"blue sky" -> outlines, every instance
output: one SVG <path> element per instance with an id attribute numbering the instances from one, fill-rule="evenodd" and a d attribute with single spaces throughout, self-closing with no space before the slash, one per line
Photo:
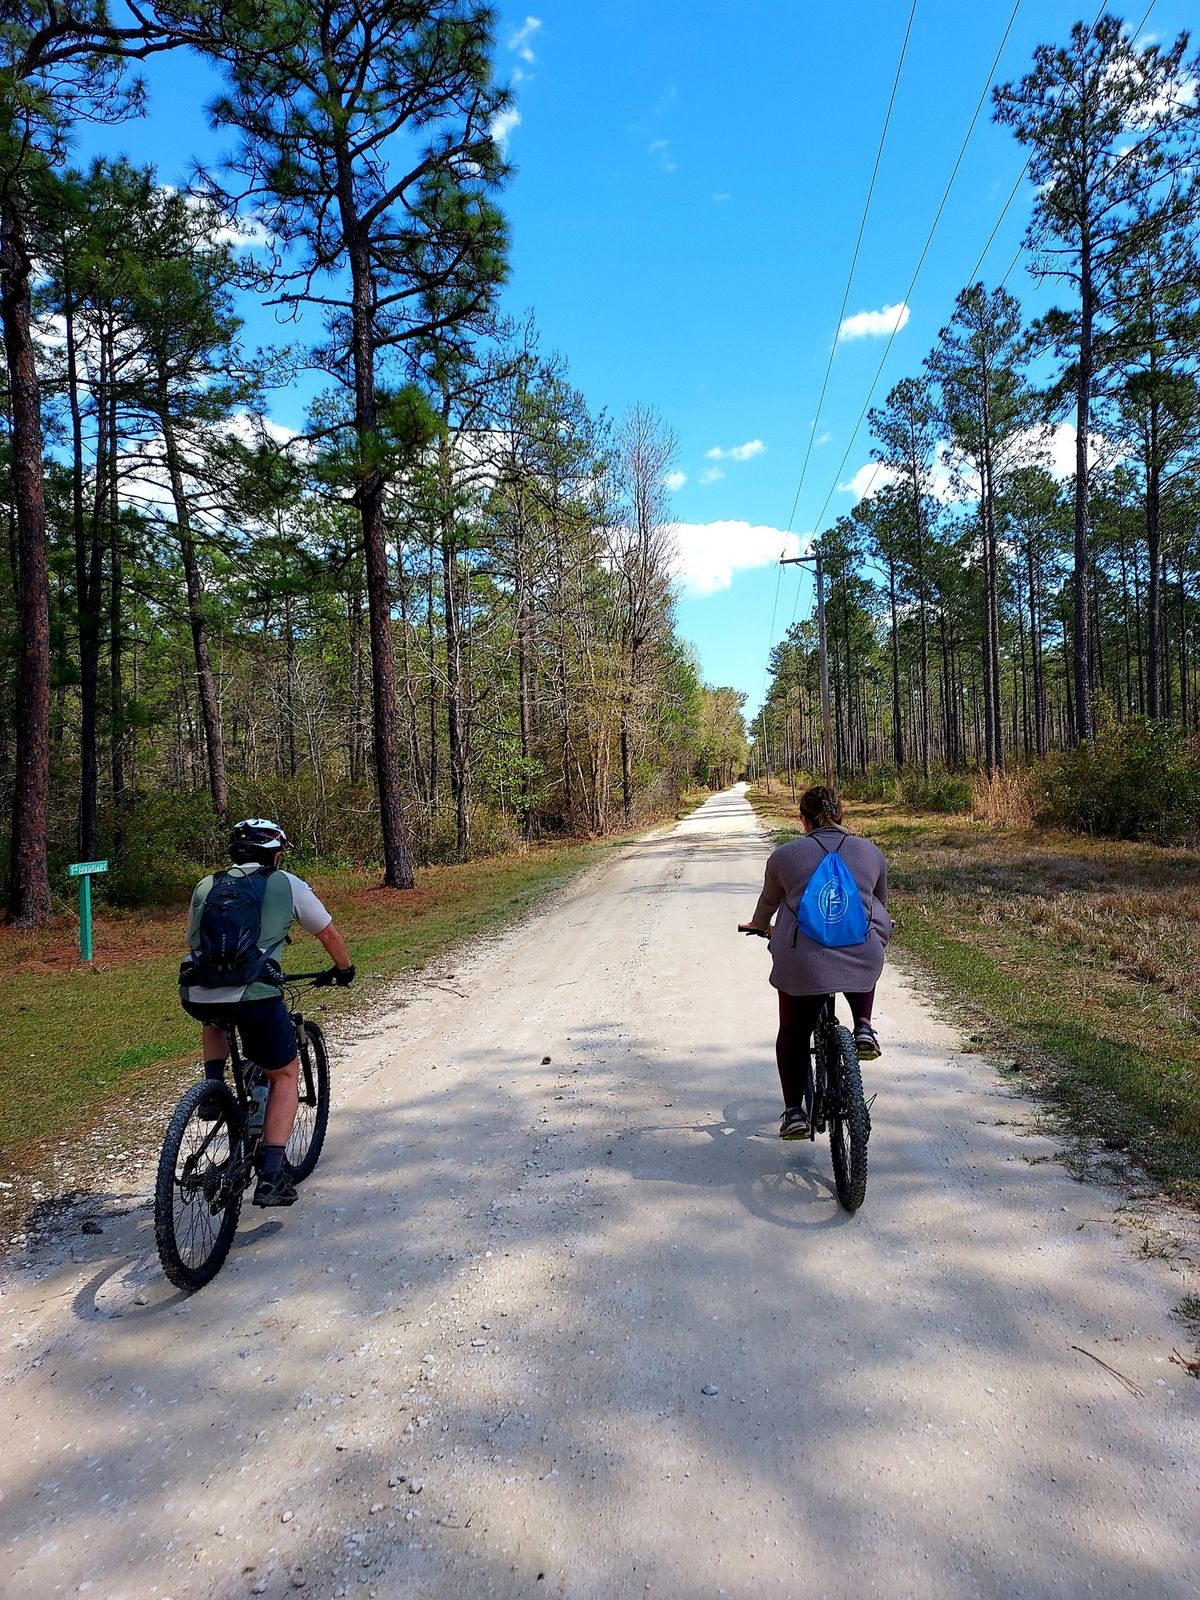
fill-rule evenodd
<path id="1" fill-rule="evenodd" d="M 872 165 L 910 9 L 910 0 L 536 0 L 498 7 L 497 70 L 515 82 L 519 117 L 506 136 L 516 175 L 504 198 L 514 237 L 507 309 L 534 310 L 546 348 L 561 351 L 592 407 L 617 414 L 635 400 L 654 405 L 680 438 L 674 506 L 685 549 L 680 628 L 696 647 L 708 682 L 734 685 L 758 706 L 769 645 L 811 607 L 811 584 L 794 568 L 784 569 L 772 634 L 779 556 L 801 473 Z M 847 313 L 877 313 L 902 301 L 1012 9 L 1012 0 L 919 0 Z M 970 273 L 1023 166 L 1023 152 L 984 106 L 875 396 L 920 365 Z M 837 488 L 870 458 L 865 428 L 838 472 L 886 341 L 869 333 L 839 342 L 793 527 L 801 535 L 853 505 L 853 494 Z M 119 148 L 156 164 L 163 182 L 185 182 L 192 158 L 219 150 L 201 112 L 210 92 L 199 64 L 183 59 L 150 64 L 151 110 L 145 124 L 90 133 L 79 154 Z M 1073 22 L 1095 10 L 1059 0 L 1021 0 L 995 77 L 1012 79 L 1027 70 L 1035 43 L 1065 39 Z M 979 275 L 993 285 L 1011 264 L 1029 212 L 1025 185 L 1001 227 Z M 1145 31 L 1170 38 L 1195 17 L 1193 0 L 1156 0 Z M 1006 284 L 1025 303 L 1043 304 L 1020 263 Z M 278 397 L 279 420 L 298 424 L 301 409 Z M 1137 25 L 1145 1 L 1121 13 Z"/>

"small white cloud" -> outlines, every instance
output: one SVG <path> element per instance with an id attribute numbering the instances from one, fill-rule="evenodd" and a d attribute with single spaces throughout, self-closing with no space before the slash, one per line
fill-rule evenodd
<path id="1" fill-rule="evenodd" d="M 521 122 L 520 112 L 514 107 L 510 107 L 500 112 L 493 120 L 489 132 L 492 141 L 500 147 L 502 151 L 507 151 L 508 141 L 512 133 Z"/>
<path id="2" fill-rule="evenodd" d="M 705 523 L 678 523 L 674 528 L 676 551 L 674 571 L 686 598 L 704 598 L 730 588 L 737 572 L 769 566 L 778 560 L 781 554 L 793 557 L 802 553 L 801 537 L 769 526 L 753 525 L 739 519 Z"/>
<path id="3" fill-rule="evenodd" d="M 713 192 L 711 199 L 716 203 L 724 203 L 729 201 L 732 197 L 730 193 L 726 191 Z"/>
<path id="4" fill-rule="evenodd" d="M 833 441 L 833 433 L 829 430 L 825 430 L 819 436 L 815 438 L 814 443 L 817 446 L 825 445 Z"/>
<path id="5" fill-rule="evenodd" d="M 904 301 L 894 305 L 885 305 L 878 311 L 861 311 L 844 319 L 839 328 L 837 338 L 839 342 L 868 337 L 882 337 L 904 328 L 910 317 L 910 309 Z"/>
<path id="6" fill-rule="evenodd" d="M 522 26 L 513 33 L 508 42 L 509 49 L 516 52 L 520 58 L 530 65 L 537 61 L 531 42 L 542 27 L 541 19 L 531 16 L 527 16 Z"/>
<path id="7" fill-rule="evenodd" d="M 663 171 L 670 173 L 677 170 L 677 165 L 670 155 L 670 140 L 665 138 L 652 140 L 647 148 L 648 153 L 657 157 Z"/>
<path id="8" fill-rule="evenodd" d="M 726 449 L 719 447 L 713 447 L 706 452 L 706 459 L 717 461 L 722 460 L 745 461 L 753 459 L 765 453 L 767 448 L 764 442 L 756 438 L 743 444 Z"/>
<path id="9" fill-rule="evenodd" d="M 699 484 L 704 485 L 708 485 L 719 481 L 723 479 L 725 475 L 722 469 L 714 466 L 703 471 L 698 480 Z"/>
<path id="10" fill-rule="evenodd" d="M 839 491 L 852 494 L 856 502 L 894 482 L 897 477 L 892 470 L 878 463 L 869 462 L 858 469 L 849 481 L 837 484 Z"/>
<path id="11" fill-rule="evenodd" d="M 673 470 L 666 474 L 663 481 L 669 491 L 676 492 L 682 488 L 688 480 L 688 474 L 681 470 Z"/>
<path id="12" fill-rule="evenodd" d="M 1065 482 L 1074 478 L 1076 467 L 1076 452 L 1077 430 L 1074 423 L 1064 421 L 1048 429 L 1029 429 L 1022 442 L 1058 480 Z M 1122 457 L 1122 453 L 1112 440 L 1101 433 L 1089 433 L 1088 453 L 1089 467 L 1095 468 L 1112 464 Z"/>

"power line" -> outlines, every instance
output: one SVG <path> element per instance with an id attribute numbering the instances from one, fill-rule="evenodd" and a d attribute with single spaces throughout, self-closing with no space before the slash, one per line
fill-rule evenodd
<path id="1" fill-rule="evenodd" d="M 974 283 L 1007 214 L 1029 172 L 1033 159 L 1032 154 L 1024 163 L 981 252 L 967 279 L 968 284 Z M 835 487 L 852 449 L 854 440 L 870 405 L 870 400 L 891 347 L 891 338 L 867 396 L 868 398 L 859 417 L 834 482 Z M 1028 246 L 1023 238 L 997 286 L 1002 289 Z M 864 499 L 869 495 L 883 467 L 883 461 L 877 463 L 859 498 Z M 1135 35 L 1141 34 L 1158 0 L 1151 0 L 1135 31 Z M 1090 24 L 1093 31 L 1107 7 L 1103 3 Z M 823 519 L 833 493 L 832 487 L 822 508 L 818 523 Z M 944 341 L 940 335 L 934 350 Z"/>
<path id="2" fill-rule="evenodd" d="M 902 304 L 908 305 L 966 152 L 970 140 L 991 86 L 993 77 L 1019 11 L 1021 0 L 1015 0 L 1009 19 L 989 70 L 982 90 L 920 254 Z M 898 320 L 889 336 L 866 398 L 819 514 L 815 520 L 817 527 L 821 524 L 853 448 L 859 430 L 865 417 L 899 329 Z"/>
<path id="3" fill-rule="evenodd" d="M 846 311 L 871 205 L 917 8 L 918 0 L 912 0 L 870 178 L 837 318 L 837 328 L 839 332 Z M 806 476 L 827 390 L 837 346 L 837 334 L 835 330 L 810 433 L 799 481 L 785 531 L 790 535 Z M 768 631 L 768 646 L 764 670 L 762 695 L 764 704 L 769 673 L 770 649 L 774 640 L 774 630 L 782 573 L 781 565 L 777 571 L 777 581 L 770 625 Z M 780 559 L 787 555 L 787 538 Z"/>
<path id="4" fill-rule="evenodd" d="M 886 112 L 882 127 L 836 324 L 836 330 L 831 346 L 797 488 L 787 525 L 787 532 L 791 531 L 800 496 L 803 488 L 833 364 L 865 230 L 915 16 L 918 0 L 913 0 L 899 55 Z"/>

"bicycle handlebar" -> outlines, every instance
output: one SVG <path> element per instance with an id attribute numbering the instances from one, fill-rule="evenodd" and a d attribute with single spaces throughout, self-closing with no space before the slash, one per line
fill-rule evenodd
<path id="1" fill-rule="evenodd" d="M 279 981 L 284 985 L 311 982 L 319 978 L 325 977 L 327 969 L 317 972 L 286 974 L 281 974 Z"/>

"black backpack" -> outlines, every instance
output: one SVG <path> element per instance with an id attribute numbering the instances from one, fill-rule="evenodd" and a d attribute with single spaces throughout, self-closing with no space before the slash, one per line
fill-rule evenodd
<path id="1" fill-rule="evenodd" d="M 198 927 L 198 948 L 188 976 L 188 981 L 202 987 L 216 988 L 248 985 L 266 975 L 265 968 L 275 969 L 260 949 L 263 901 L 271 871 L 267 870 L 247 874 L 225 870 L 214 874 L 212 887 L 206 899 Z"/>

